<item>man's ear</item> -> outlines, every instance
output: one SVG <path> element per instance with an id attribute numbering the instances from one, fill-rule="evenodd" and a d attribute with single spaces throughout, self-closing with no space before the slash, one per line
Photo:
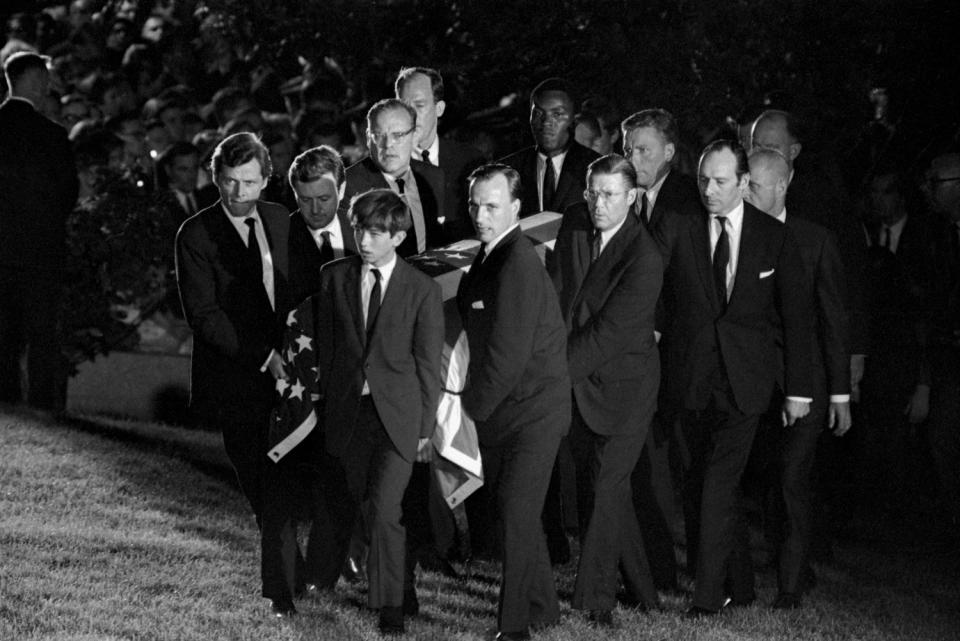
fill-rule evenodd
<path id="1" fill-rule="evenodd" d="M 802 144 L 798 142 L 790 144 L 789 150 L 791 165 L 799 155 L 802 149 Z"/>
<path id="2" fill-rule="evenodd" d="M 516 199 L 511 201 L 511 210 L 514 217 L 518 219 L 519 218 L 519 214 L 521 207 L 521 199 Z"/>
<path id="3" fill-rule="evenodd" d="M 627 197 L 628 205 L 631 206 L 636 202 L 638 195 L 638 190 L 635 186 L 627 191 Z"/>
<path id="4" fill-rule="evenodd" d="M 676 148 L 674 143 L 666 143 L 664 147 L 664 156 L 667 163 L 671 162 L 675 154 Z"/>
<path id="5" fill-rule="evenodd" d="M 345 179 L 342 184 L 340 186 L 338 190 L 338 202 L 341 202 L 344 198 L 345 194 L 346 182 Z"/>
<path id="6" fill-rule="evenodd" d="M 391 236 L 391 242 L 395 249 L 397 247 L 405 240 L 407 232 L 403 230 L 399 230 L 392 235 Z"/>
<path id="7" fill-rule="evenodd" d="M 444 115 L 446 105 L 444 100 L 440 100 L 436 102 L 436 114 L 438 119 Z"/>

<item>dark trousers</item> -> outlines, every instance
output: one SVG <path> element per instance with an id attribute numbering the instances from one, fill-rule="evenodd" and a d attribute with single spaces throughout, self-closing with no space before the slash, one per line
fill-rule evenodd
<path id="1" fill-rule="evenodd" d="M 680 513 L 676 497 L 673 469 L 679 472 L 680 466 L 670 459 L 671 452 L 676 449 L 670 445 L 676 439 L 676 424 L 671 420 L 665 425 L 660 415 L 655 415 L 644 446 L 632 475 L 633 499 L 634 509 L 639 518 L 640 528 L 654 584 L 659 589 L 676 591 L 678 566 L 674 542 L 681 539 L 682 532 L 674 534 L 673 523 L 680 521 L 675 517 Z"/>
<path id="2" fill-rule="evenodd" d="M 616 606 L 617 569 L 620 565 L 629 599 L 652 608 L 657 604 L 657 594 L 652 580 L 641 533 L 631 497 L 631 475 L 643 447 L 650 419 L 649 415 L 633 430 L 624 434 L 600 435 L 590 429 L 574 406 L 569 442 L 576 466 L 578 495 L 578 512 L 580 516 L 581 550 L 572 603 L 572 608 L 584 610 L 611 610 Z"/>
<path id="3" fill-rule="evenodd" d="M 767 529 L 777 555 L 779 593 L 800 594 L 805 587 L 802 583 L 804 572 L 809 563 L 813 526 L 813 507 L 814 503 L 813 474 L 819 438 L 825 424 L 827 405 L 824 395 L 819 393 L 812 404 L 810 413 L 790 426 L 783 426 L 779 410 L 768 415 L 766 429 L 762 440 L 771 442 L 772 448 L 768 449 L 770 462 L 765 504 Z"/>
<path id="4" fill-rule="evenodd" d="M 939 481 L 940 502 L 947 510 L 946 516 L 952 519 L 955 527 L 960 526 L 960 348 L 948 348 L 944 348 L 935 362 L 932 380 L 929 417 L 927 426 L 930 449 Z"/>
<path id="5" fill-rule="evenodd" d="M 559 605 L 541 517 L 544 502 L 561 436 L 554 420 L 547 419 L 529 423 L 518 430 L 515 435 L 495 447 L 481 447 L 485 480 L 494 498 L 498 514 L 498 532 L 503 552 L 502 577 L 498 609 L 498 630 L 508 633 L 526 631 L 531 625 L 549 625 L 559 620 Z"/>
<path id="6" fill-rule="evenodd" d="M 369 535 L 368 580 L 368 604 L 373 609 L 402 606 L 404 589 L 413 589 L 412 574 L 406 570 L 406 532 L 402 521 L 402 500 L 412 472 L 412 462 L 404 459 L 395 448 L 380 419 L 370 396 L 364 396 L 361 401 L 356 426 L 346 452 L 339 458 L 347 491 L 333 498 L 334 518 L 347 528 L 352 528 L 361 505 L 365 503 L 365 512 L 361 517 Z"/>
<path id="7" fill-rule="evenodd" d="M 22 273 L 0 268 L 0 357 L 0 402 L 15 403 L 25 400 L 30 405 L 45 410 L 61 410 L 65 402 L 66 366 L 61 351 L 59 327 L 61 297 L 61 285 L 55 282 L 29 277 Z M 21 379 L 20 358 L 26 354 L 27 381 L 25 399 Z"/>
<path id="8" fill-rule="evenodd" d="M 687 531 L 688 565 L 690 553 L 695 546 L 696 584 L 693 605 L 716 612 L 723 606 L 724 588 L 738 535 L 742 540 L 745 529 L 741 520 L 738 497 L 740 481 L 749 457 L 760 416 L 743 414 L 735 406 L 731 393 L 728 389 L 714 391 L 707 409 L 700 411 L 686 411 L 681 421 L 682 434 L 687 455 L 683 485 L 685 522 Z M 744 581 L 744 577 L 732 577 L 735 583 Z"/>

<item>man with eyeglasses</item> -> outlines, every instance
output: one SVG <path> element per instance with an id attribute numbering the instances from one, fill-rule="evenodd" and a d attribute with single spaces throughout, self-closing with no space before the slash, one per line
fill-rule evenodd
<path id="1" fill-rule="evenodd" d="M 960 413 L 960 153 L 947 153 L 934 158 L 928 171 L 926 193 L 932 210 L 940 216 L 941 233 L 937 234 L 934 277 L 932 287 L 933 324 L 929 344 L 931 371 L 930 409 L 928 423 L 928 437 L 940 485 L 940 503 L 949 519 L 955 537 L 960 530 L 960 430 L 957 425 L 957 417 Z"/>
<path id="2" fill-rule="evenodd" d="M 417 118 L 415 109 L 398 99 L 391 98 L 376 102 L 367 113 L 367 140 L 369 155 L 346 170 L 346 189 L 340 205 L 345 207 L 353 196 L 374 189 L 387 188 L 404 197 L 411 210 L 413 223 L 403 242 L 397 249 L 397 254 L 404 258 L 444 245 L 447 237 L 444 228 L 444 175 L 442 170 L 430 164 L 411 158 L 417 136 Z"/>
<path id="3" fill-rule="evenodd" d="M 663 263 L 655 241 L 632 212 L 637 196 L 636 172 L 628 160 L 613 153 L 590 163 L 587 174 L 586 205 L 576 205 L 565 212 L 550 270 L 567 327 L 567 356 L 573 395 L 572 421 L 568 439 L 576 466 L 578 514 L 580 523 L 581 551 L 571 607 L 586 611 L 591 622 L 602 627 L 612 626 L 617 587 L 617 569 L 620 565 L 628 600 L 644 610 L 659 605 L 631 495 L 631 473 L 641 453 L 655 408 L 660 376 L 660 361 L 654 334 L 654 316 L 663 276 Z"/>
<path id="4" fill-rule="evenodd" d="M 523 188 L 521 218 L 543 211 L 563 213 L 568 206 L 583 201 L 582 195 L 587 166 L 600 155 L 575 141 L 574 136 L 575 103 L 572 90 L 566 82 L 559 78 L 548 78 L 536 86 L 531 94 L 529 121 L 535 144 L 505 157 L 500 162 L 514 168 L 520 175 Z"/>

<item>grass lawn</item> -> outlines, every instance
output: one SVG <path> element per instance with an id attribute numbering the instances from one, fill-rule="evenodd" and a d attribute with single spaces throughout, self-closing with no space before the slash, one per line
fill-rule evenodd
<path id="1" fill-rule="evenodd" d="M 54 421 L 19 412 L 0 412 L 0 641 L 149 639 L 196 640 L 378 639 L 375 614 L 365 610 L 363 587 L 340 584 L 334 595 L 297 604 L 301 615 L 289 624 L 270 619 L 268 602 L 259 597 L 259 554 L 255 525 L 227 470 L 218 435 L 153 425 L 100 420 Z M 708 621 L 688 622 L 679 617 L 689 604 L 689 596 L 664 595 L 665 611 L 647 615 L 618 609 L 619 628 L 612 632 L 592 629 L 564 604 L 561 624 L 533 638 L 566 641 L 593 639 L 812 640 L 958 640 L 960 635 L 960 552 L 955 546 L 930 546 L 925 537 L 938 529 L 919 510 L 905 518 L 864 523 L 862 540 L 841 549 L 834 564 L 818 567 L 819 584 L 800 611 L 774 613 L 767 607 L 775 595 L 775 578 L 769 569 L 758 573 L 759 603 Z M 407 639 L 485 639 L 494 628 L 498 573 L 494 564 L 478 563 L 469 568 L 470 578 L 460 582 L 427 572 L 418 576 L 421 616 L 408 621 Z M 575 570 L 571 564 L 557 574 L 561 598 L 568 602 Z"/>

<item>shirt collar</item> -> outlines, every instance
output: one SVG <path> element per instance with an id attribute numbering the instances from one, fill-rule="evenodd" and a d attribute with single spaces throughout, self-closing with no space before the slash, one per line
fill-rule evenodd
<path id="1" fill-rule="evenodd" d="M 738 229 L 741 227 L 744 214 L 744 203 L 742 199 L 733 209 L 724 215 L 727 219 L 727 223 L 734 229 Z M 710 214 L 710 218 L 716 218 L 720 215 Z"/>
<path id="2" fill-rule="evenodd" d="M 254 206 L 250 214 L 244 217 L 236 217 L 231 214 L 226 204 L 221 201 L 221 209 L 233 225 L 239 229 L 245 226 L 245 221 L 250 218 L 261 221 L 256 204 Z"/>
<path id="3" fill-rule="evenodd" d="M 429 160 L 423 161 L 438 166 L 439 156 L 439 137 L 435 135 L 432 143 L 425 151 L 429 152 Z M 422 161 L 422 154 L 424 150 L 420 149 L 420 156 Z"/>
<path id="4" fill-rule="evenodd" d="M 515 228 L 519 227 L 519 221 L 509 227 L 503 232 L 495 238 L 487 243 L 484 247 L 485 254 L 489 256 L 490 254 L 504 237 L 511 233 Z"/>
<path id="5" fill-rule="evenodd" d="M 785 206 L 783 209 L 775 218 L 782 223 L 786 222 L 787 211 Z"/>
<path id="6" fill-rule="evenodd" d="M 396 177 L 385 172 L 381 172 L 383 176 L 391 187 L 395 186 L 398 179 L 404 180 L 405 186 L 405 190 L 411 183 L 413 179 L 411 167 L 408 165 L 403 173 Z"/>
<path id="7" fill-rule="evenodd" d="M 615 226 L 607 230 L 601 232 L 601 251 L 607 246 L 610 240 L 622 227 L 626 221 L 627 216 L 633 215 L 632 212 L 628 212 L 626 216 Z"/>
<path id="8" fill-rule="evenodd" d="M 655 203 L 657 196 L 670 172 L 669 169 L 653 186 L 644 192 L 647 198 L 648 206 L 652 207 Z"/>
<path id="9" fill-rule="evenodd" d="M 378 269 L 381 275 L 381 288 L 385 287 L 387 282 L 389 281 L 397 262 L 397 255 L 394 251 L 392 258 L 385 265 L 375 268 Z M 361 277 L 364 281 L 374 266 L 365 262 L 361 265 Z"/>

